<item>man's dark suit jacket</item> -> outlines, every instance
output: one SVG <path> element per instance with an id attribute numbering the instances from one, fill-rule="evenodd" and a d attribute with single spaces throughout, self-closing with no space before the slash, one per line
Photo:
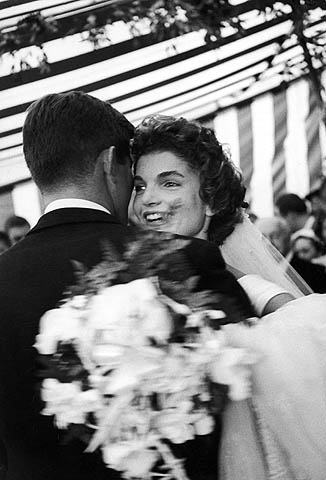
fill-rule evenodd
<path id="1" fill-rule="evenodd" d="M 295 269 L 311 288 L 314 292 L 319 293 L 326 293 L 326 271 L 324 266 L 317 264 L 312 263 L 308 261 L 301 259 L 294 254 L 290 262 L 291 266 Z"/>
<path id="2" fill-rule="evenodd" d="M 36 353 L 33 347 L 39 326 L 39 320 L 45 311 L 55 307 L 60 300 L 66 287 L 75 283 L 74 273 L 71 260 L 78 260 L 88 268 L 100 262 L 103 239 L 110 240 L 119 252 L 123 251 L 125 243 L 134 237 L 134 230 L 122 225 L 112 216 L 100 211 L 90 209 L 70 208 L 47 213 L 21 242 L 0 256 L 0 410 L 1 439 L 5 446 L 8 465 L 7 480 L 105 480 L 119 478 L 118 474 L 103 465 L 100 452 L 93 454 L 82 453 L 86 445 L 76 440 L 62 445 L 62 433 L 54 428 L 53 418 L 40 415 L 42 404 L 39 397 L 39 382 L 36 365 Z M 245 294 L 232 275 L 226 271 L 224 261 L 215 245 L 196 239 L 187 248 L 187 256 L 194 270 L 203 277 L 201 288 L 209 288 L 236 298 L 250 316 L 251 310 Z"/>

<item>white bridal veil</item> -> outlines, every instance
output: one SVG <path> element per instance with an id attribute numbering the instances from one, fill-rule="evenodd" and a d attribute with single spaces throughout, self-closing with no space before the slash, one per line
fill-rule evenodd
<path id="1" fill-rule="evenodd" d="M 282 287 L 296 298 L 313 293 L 309 286 L 306 283 L 279 252 L 249 219 L 245 213 L 242 222 L 237 225 L 233 233 L 229 236 L 221 247 L 221 251 L 224 259 L 227 264 L 245 274 L 252 274 L 257 275 Z"/>
<path id="2" fill-rule="evenodd" d="M 316 294 L 305 296 L 312 291 L 295 271 L 246 216 L 221 248 L 226 263 L 246 274 L 256 274 L 281 286 L 296 298 L 250 327 L 240 324 L 225 326 L 230 342 L 236 346 L 249 348 L 261 355 L 253 369 L 251 402 L 230 402 L 225 413 L 220 457 L 221 467 L 221 480 L 241 480 L 246 477 L 255 480 L 267 480 L 273 478 L 284 480 L 324 480 L 326 469 L 326 363 L 325 359 L 326 343 L 326 295 Z"/>

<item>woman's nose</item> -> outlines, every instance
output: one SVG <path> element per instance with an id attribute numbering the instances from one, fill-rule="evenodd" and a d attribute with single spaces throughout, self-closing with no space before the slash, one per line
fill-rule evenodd
<path id="1" fill-rule="evenodd" d="M 156 188 L 147 186 L 144 192 L 143 193 L 142 198 L 143 204 L 148 206 L 151 205 L 156 205 L 160 203 L 160 200 L 159 195 Z"/>

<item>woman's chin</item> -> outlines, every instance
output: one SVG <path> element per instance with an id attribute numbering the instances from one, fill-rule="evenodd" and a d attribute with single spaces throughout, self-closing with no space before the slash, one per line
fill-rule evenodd
<path id="1" fill-rule="evenodd" d="M 168 225 L 166 224 L 151 224 L 145 223 L 144 226 L 149 229 L 157 231 L 174 233 L 176 232 Z"/>

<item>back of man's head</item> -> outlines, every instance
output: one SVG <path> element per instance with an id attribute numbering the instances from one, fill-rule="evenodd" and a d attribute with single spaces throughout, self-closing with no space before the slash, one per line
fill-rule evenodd
<path id="1" fill-rule="evenodd" d="M 276 201 L 276 206 L 278 209 L 281 216 L 285 217 L 288 213 L 307 214 L 307 206 L 304 200 L 297 195 L 292 193 L 282 194 Z"/>
<path id="2" fill-rule="evenodd" d="M 46 95 L 32 104 L 29 108 L 23 129 L 23 140 L 25 159 L 35 182 L 42 191 L 55 189 L 64 182 L 70 182 L 75 183 L 82 180 L 94 170 L 97 157 L 103 151 L 111 146 L 116 146 L 117 159 L 126 157 L 129 153 L 129 142 L 133 134 L 133 127 L 129 121 L 109 104 L 89 95 L 79 91 Z"/>

